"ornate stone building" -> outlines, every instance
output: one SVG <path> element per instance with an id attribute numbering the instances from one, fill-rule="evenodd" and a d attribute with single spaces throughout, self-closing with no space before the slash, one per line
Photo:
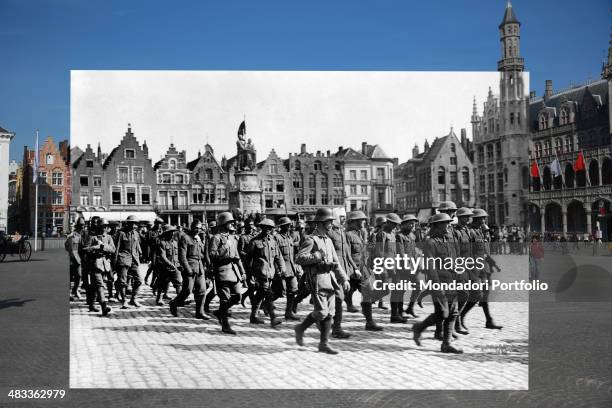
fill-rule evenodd
<path id="1" fill-rule="evenodd" d="M 398 164 L 397 159 L 389 157 L 379 145 L 370 145 L 363 141 L 361 152 L 370 162 L 370 171 L 371 177 L 370 196 L 371 210 L 370 217 L 372 220 L 377 216 L 387 214 L 393 210 L 394 202 L 394 179 L 393 168 Z"/>
<path id="2" fill-rule="evenodd" d="M 228 196 L 230 187 L 229 178 L 229 174 L 215 158 L 213 149 L 209 144 L 205 144 L 204 154 L 198 153 L 198 157 L 187 164 L 187 168 L 191 171 L 191 192 L 190 212 L 193 218 L 203 220 L 213 220 L 219 212 L 229 211 L 229 203 Z"/>
<path id="3" fill-rule="evenodd" d="M 399 214 L 415 214 L 421 222 L 426 222 L 442 201 L 452 200 L 459 206 L 473 207 L 475 202 L 473 171 L 474 167 L 469 155 L 471 145 L 466 136 L 464 128 L 461 132 L 461 140 L 459 140 L 452 129 L 448 135 L 435 139 L 431 146 L 425 141 L 424 150 L 421 154 L 417 145 L 414 146 L 411 159 L 404 163 L 395 167 L 395 206 Z"/>
<path id="4" fill-rule="evenodd" d="M 362 210 L 368 215 L 372 214 L 372 191 L 373 187 L 372 164 L 369 158 L 364 154 L 349 147 L 350 148 L 340 148 L 335 156 L 343 162 L 345 186 L 344 194 L 345 196 L 345 208 L 347 212 L 358 210 Z"/>
<path id="5" fill-rule="evenodd" d="M 508 2 L 499 30 L 501 46 L 501 58 L 497 65 L 500 76 L 499 95 L 494 95 L 490 89 L 481 115 L 478 114 L 475 100 L 471 119 L 475 156 L 476 204 L 488 212 L 490 225 L 508 225 L 527 226 L 528 172 L 528 144 L 529 138 L 527 112 L 528 100 L 523 78 L 524 61 L 520 53 L 520 24 L 513 10 L 512 5 Z"/>
<path id="6" fill-rule="evenodd" d="M 155 164 L 153 168 L 156 174 L 157 186 L 157 195 L 155 208 L 160 217 L 170 224 L 177 225 L 188 225 L 191 220 L 190 213 L 191 179 L 191 173 L 187 165 L 185 150 L 179 152 L 172 143 L 171 143 L 164 157 Z"/>
<path id="7" fill-rule="evenodd" d="M 262 193 L 262 208 L 264 212 L 274 209 L 288 209 L 288 188 L 291 182 L 291 176 L 286 166 L 288 161 L 280 158 L 273 149 L 265 160 L 257 164 L 257 176 L 260 182 L 260 186 Z"/>
<path id="8" fill-rule="evenodd" d="M 108 194 L 109 188 L 104 174 L 103 165 L 105 158 L 102 154 L 99 144 L 96 153 L 88 144 L 85 150 L 79 157 L 72 161 L 71 169 L 72 173 L 72 190 L 73 194 L 70 208 L 72 219 L 77 212 L 106 211 L 109 209 L 110 198 Z M 74 222 L 74 218 L 70 221 Z"/>

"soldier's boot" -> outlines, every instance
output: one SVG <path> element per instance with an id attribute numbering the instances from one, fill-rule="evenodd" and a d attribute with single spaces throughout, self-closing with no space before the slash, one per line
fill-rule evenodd
<path id="1" fill-rule="evenodd" d="M 332 329 L 332 337 L 339 339 L 347 339 L 352 336 L 346 332 L 342 328 L 342 302 L 340 301 L 336 298 L 336 312 L 334 318 Z M 329 317 L 330 326 L 331 324 L 331 317 Z"/>
<path id="2" fill-rule="evenodd" d="M 360 311 L 353 304 L 353 295 L 355 291 L 354 289 L 351 289 L 346 293 L 345 300 L 347 307 L 347 312 L 352 313 L 357 313 Z"/>
<path id="3" fill-rule="evenodd" d="M 95 294 L 91 289 L 90 287 L 87 288 L 86 297 L 86 303 L 88 304 L 88 308 L 90 312 L 98 312 L 101 310 L 95 306 Z"/>
<path id="4" fill-rule="evenodd" d="M 270 301 L 271 302 L 266 302 L 266 307 L 269 313 L 270 319 L 270 323 L 271 327 L 275 327 L 283 323 L 282 319 L 276 317 L 274 303 Z"/>
<path id="5" fill-rule="evenodd" d="M 228 317 L 226 312 L 225 314 L 222 318 L 222 323 L 221 321 L 222 327 L 222 332 L 228 334 L 232 335 L 236 335 L 236 331 L 233 330 L 230 325 L 229 322 Z"/>
<path id="6" fill-rule="evenodd" d="M 440 321 L 438 322 L 436 322 L 436 327 L 434 335 L 434 339 L 441 341 L 443 341 L 443 331 L 442 322 Z"/>
<path id="7" fill-rule="evenodd" d="M 120 295 L 119 295 L 121 303 L 121 309 L 126 309 L 128 308 L 127 303 L 126 288 L 122 286 L 120 290 Z"/>
<path id="8" fill-rule="evenodd" d="M 204 303 L 204 309 L 205 313 L 209 314 L 211 313 L 210 308 L 210 304 L 216 295 L 214 290 L 210 290 L 206 295 Z"/>
<path id="9" fill-rule="evenodd" d="M 331 329 L 332 323 L 330 316 L 328 316 L 323 320 L 321 321 L 320 336 L 320 341 L 318 351 L 325 353 L 334 355 L 339 353 L 329 346 L 329 337 Z"/>
<path id="10" fill-rule="evenodd" d="M 488 302 L 481 302 L 481 306 L 485 315 L 486 319 L 486 323 L 485 328 L 490 329 L 494 329 L 501 330 L 504 326 L 496 325 L 494 322 L 489 310 L 489 306 Z"/>
<path id="11" fill-rule="evenodd" d="M 296 294 L 293 302 L 292 309 L 293 313 L 297 313 L 298 307 L 298 306 L 308 295 L 308 293 L 304 291 L 300 292 L 299 290 L 297 296 Z"/>
<path id="12" fill-rule="evenodd" d="M 141 307 L 141 305 L 139 301 L 137 300 L 137 296 L 139 292 L 139 288 L 133 288 L 130 302 L 128 303 L 136 307 Z"/>
<path id="13" fill-rule="evenodd" d="M 243 308 L 246 308 L 245 302 L 247 298 L 249 298 L 251 302 L 252 305 L 253 301 L 251 294 L 251 287 L 248 287 L 246 291 L 242 294 L 241 293 L 241 298 L 240 303 Z"/>
<path id="14" fill-rule="evenodd" d="M 443 321 L 443 341 L 441 347 L 441 352 L 446 353 L 450 353 L 459 354 L 463 353 L 463 350 L 457 347 L 454 347 L 451 343 L 451 337 L 454 324 L 454 319 L 448 318 Z"/>
<path id="15" fill-rule="evenodd" d="M 400 302 L 396 302 L 397 314 L 402 321 L 402 323 L 406 323 L 408 320 L 408 318 L 404 316 L 403 303 L 403 301 L 398 301 Z"/>
<path id="16" fill-rule="evenodd" d="M 421 344 L 421 336 L 423 331 L 428 327 L 437 323 L 437 319 L 436 314 L 430 314 L 423 322 L 419 322 L 415 323 L 412 327 L 413 335 L 413 339 L 418 346 L 422 345 Z"/>
<path id="17" fill-rule="evenodd" d="M 196 309 L 195 317 L 196 319 L 209 320 L 210 320 L 210 316 L 204 312 L 204 311 L 203 307 L 204 295 L 198 295 L 196 296 L 195 297 L 195 311 Z"/>
<path id="18" fill-rule="evenodd" d="M 102 312 L 102 316 L 106 316 L 110 313 L 112 309 L 107 304 L 107 302 L 102 302 L 101 304 Z"/>
<path id="19" fill-rule="evenodd" d="M 258 317 L 257 314 L 260 307 L 261 301 L 262 300 L 254 296 L 252 299 L 251 306 L 250 324 L 265 324 L 264 320 Z"/>
<path id="20" fill-rule="evenodd" d="M 414 318 L 416 318 L 419 316 L 415 314 L 414 310 L 414 306 L 415 302 L 411 300 L 408 304 L 408 306 L 405 312 L 408 316 L 410 316 Z"/>
<path id="21" fill-rule="evenodd" d="M 469 330 L 465 323 L 467 313 L 475 306 L 477 302 L 472 301 L 468 301 L 460 313 L 459 318 L 460 321 L 462 326 L 465 331 L 469 331 Z"/>
<path id="22" fill-rule="evenodd" d="M 303 339 L 304 333 L 310 326 L 316 322 L 316 320 L 310 312 L 303 321 L 295 326 L 294 329 L 296 342 L 299 346 L 303 346 Z"/>
<path id="23" fill-rule="evenodd" d="M 425 291 L 421 291 L 418 295 L 416 301 L 420 308 L 423 308 L 422 302 L 425 296 L 429 295 L 430 293 L 430 291 L 426 290 Z"/>
<path id="24" fill-rule="evenodd" d="M 156 302 L 155 300 L 156 305 L 161 306 L 163 306 L 165 304 L 161 298 L 161 291 L 156 291 L 154 289 L 154 293 L 156 292 Z"/>
<path id="25" fill-rule="evenodd" d="M 372 304 L 368 302 L 362 302 L 361 304 L 362 312 L 366 320 L 365 329 L 367 331 L 382 331 L 383 329 L 382 327 L 377 325 L 372 316 Z"/>
<path id="26" fill-rule="evenodd" d="M 384 301 L 382 300 L 383 299 L 379 300 L 378 304 L 378 308 L 381 309 L 387 310 L 389 309 L 388 307 L 384 305 Z"/>
<path id="27" fill-rule="evenodd" d="M 403 306 L 401 302 L 391 302 L 391 313 L 390 322 L 393 323 L 405 323 L 407 322 L 407 318 L 403 317 L 402 314 L 402 308 Z"/>
<path id="28" fill-rule="evenodd" d="M 461 320 L 461 315 L 458 315 L 455 321 L 454 327 L 454 331 L 459 334 L 466 335 L 470 333 L 462 326 Z"/>
<path id="29" fill-rule="evenodd" d="M 299 318 L 292 310 L 295 299 L 295 295 L 293 294 L 287 294 L 287 299 L 284 317 L 285 317 L 286 320 L 291 320 L 295 321 L 299 320 Z"/>

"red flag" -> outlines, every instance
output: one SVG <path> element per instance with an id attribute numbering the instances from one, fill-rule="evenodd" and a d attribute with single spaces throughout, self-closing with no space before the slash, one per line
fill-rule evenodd
<path id="1" fill-rule="evenodd" d="M 584 159 L 582 151 L 580 151 L 577 158 L 576 162 L 575 162 L 573 167 L 574 171 L 577 171 L 586 170 L 585 162 Z"/>
<path id="2" fill-rule="evenodd" d="M 533 178 L 540 178 L 540 173 L 539 168 L 536 161 L 534 160 L 533 159 L 530 170 L 531 176 Z"/>

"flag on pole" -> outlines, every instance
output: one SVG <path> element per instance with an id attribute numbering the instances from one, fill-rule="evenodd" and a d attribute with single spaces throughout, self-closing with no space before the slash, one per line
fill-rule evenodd
<path id="1" fill-rule="evenodd" d="M 531 168 L 530 169 L 531 177 L 534 178 L 541 178 L 539 167 L 536 160 L 532 160 Z"/>
<path id="2" fill-rule="evenodd" d="M 573 167 L 575 172 L 576 171 L 586 170 L 586 168 L 584 158 L 582 151 L 580 151 L 577 158 L 576 162 L 575 162 Z"/>
<path id="3" fill-rule="evenodd" d="M 553 177 L 558 177 L 562 175 L 562 171 L 558 158 L 555 158 L 551 163 L 549 167 L 550 167 Z"/>
<path id="4" fill-rule="evenodd" d="M 39 159 L 39 148 L 38 131 L 36 136 L 35 151 L 33 169 L 33 183 L 37 182 L 38 175 Z"/>

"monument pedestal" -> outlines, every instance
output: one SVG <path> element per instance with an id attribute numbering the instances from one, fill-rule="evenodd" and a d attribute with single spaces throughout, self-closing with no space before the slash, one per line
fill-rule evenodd
<path id="1" fill-rule="evenodd" d="M 262 192 L 260 188 L 256 173 L 249 171 L 239 171 L 234 174 L 235 179 L 234 188 L 230 192 L 229 200 L 230 204 L 230 208 L 240 208 L 245 216 L 254 213 L 261 213 L 262 209 L 261 200 L 262 196 Z"/>

